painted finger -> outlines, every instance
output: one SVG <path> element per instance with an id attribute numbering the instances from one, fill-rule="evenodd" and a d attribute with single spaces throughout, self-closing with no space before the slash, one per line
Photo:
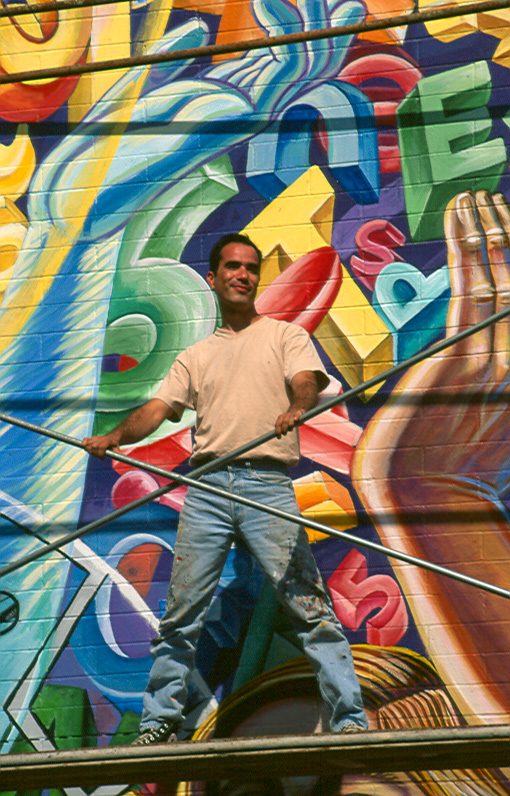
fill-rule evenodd
<path id="1" fill-rule="evenodd" d="M 303 20 L 299 11 L 287 0 L 254 0 L 252 7 L 253 14 L 258 24 L 269 37 L 276 36 L 299 31 L 303 28 Z"/>
<path id="2" fill-rule="evenodd" d="M 302 79 L 306 74 L 308 65 L 305 45 L 301 43 L 295 43 L 271 48 L 271 52 L 274 58 L 273 62 L 263 69 L 257 81 L 252 90 L 252 99 L 255 105 L 264 109 L 272 108 L 277 104 L 281 94 L 281 82 L 290 85 Z M 277 36 L 288 33 L 297 32 L 303 29 L 303 20 L 298 10 L 287 0 L 254 0 L 252 7 L 253 13 L 260 27 L 270 36 Z"/>
<path id="3" fill-rule="evenodd" d="M 461 330 L 469 327 L 490 315 L 494 305 L 494 290 L 488 266 L 485 240 L 476 205 L 475 198 L 471 192 L 466 192 L 456 196 L 448 206 L 445 215 L 445 231 L 448 249 L 448 261 L 452 294 L 447 321 L 447 336 L 451 336 Z M 464 352 L 469 355 L 489 355 L 492 336 L 490 330 L 484 330 L 459 344 L 458 353 Z"/>
<path id="4" fill-rule="evenodd" d="M 498 312 L 509 306 L 510 302 L 510 210 L 503 194 L 490 195 L 482 191 L 475 194 L 480 218 L 484 231 L 486 242 L 490 272 L 495 292 L 495 298 L 493 308 L 494 312 Z M 506 318 L 496 324 L 493 328 L 493 367 L 497 368 L 494 375 L 500 384 L 502 378 L 506 380 L 508 369 L 508 353 L 510 346 L 510 320 Z"/>
<path id="5" fill-rule="evenodd" d="M 297 0 L 297 8 L 301 13 L 304 25 L 304 30 L 313 30 L 325 27 L 329 27 L 329 12 L 327 0 Z M 308 77 L 312 79 L 322 74 L 330 61 L 333 51 L 333 39 L 323 41 L 309 42 L 305 45 L 307 50 L 309 63 L 308 72 Z"/>
<path id="6" fill-rule="evenodd" d="M 251 85 L 254 79 L 273 59 L 270 53 L 260 52 L 249 52 L 237 59 L 225 61 L 216 65 L 208 71 L 207 76 L 212 79 L 230 83 L 231 85 L 240 86 Z"/>
<path id="7" fill-rule="evenodd" d="M 366 8 L 364 4 L 358 0 L 340 0 L 330 3 L 330 27 L 339 27 L 357 23 L 363 21 L 367 14 Z M 329 63 L 327 71 L 323 75 L 332 78 L 337 76 L 341 68 L 346 56 L 348 47 L 355 35 L 352 34 L 335 38 L 332 53 L 332 57 Z"/>

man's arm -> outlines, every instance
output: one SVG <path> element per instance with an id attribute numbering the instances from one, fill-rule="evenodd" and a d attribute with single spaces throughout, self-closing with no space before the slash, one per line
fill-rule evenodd
<path id="1" fill-rule="evenodd" d="M 140 441 L 157 429 L 164 419 L 177 419 L 176 415 L 165 402 L 158 398 L 154 398 L 135 410 L 114 429 L 105 435 L 84 438 L 82 442 L 83 447 L 91 454 L 104 460 L 106 449 L 118 450 L 119 446 Z"/>
<path id="2" fill-rule="evenodd" d="M 276 434 L 278 439 L 292 430 L 302 414 L 312 408 L 317 404 L 318 396 L 318 384 L 315 372 L 311 371 L 302 371 L 294 376 L 291 382 L 292 398 L 292 402 L 288 410 L 277 418 L 275 425 Z"/>

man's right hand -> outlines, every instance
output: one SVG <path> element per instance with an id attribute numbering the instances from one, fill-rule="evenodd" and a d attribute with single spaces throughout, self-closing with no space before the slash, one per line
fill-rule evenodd
<path id="1" fill-rule="evenodd" d="M 119 453 L 119 443 L 117 438 L 109 434 L 100 436 L 87 437 L 83 439 L 82 444 L 87 452 L 101 459 L 105 459 L 105 454 L 107 450 L 113 450 Z"/>
<path id="2" fill-rule="evenodd" d="M 84 438 L 82 442 L 83 447 L 91 454 L 103 460 L 107 450 L 119 451 L 119 445 L 135 443 L 145 438 L 159 427 L 165 418 L 172 418 L 172 413 L 165 402 L 158 398 L 154 398 L 136 409 L 108 434 Z"/>

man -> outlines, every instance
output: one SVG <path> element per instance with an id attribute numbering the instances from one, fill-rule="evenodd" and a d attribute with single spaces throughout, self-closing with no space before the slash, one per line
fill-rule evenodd
<path id="1" fill-rule="evenodd" d="M 197 410 L 197 424 L 191 461 L 195 466 L 212 460 L 269 431 L 272 417 L 276 416 L 275 437 L 242 457 L 201 477 L 200 481 L 295 514 L 299 513 L 287 469 L 300 459 L 296 424 L 303 413 L 317 404 L 318 391 L 326 386 L 329 380 L 307 333 L 299 327 L 257 315 L 254 302 L 260 277 L 261 253 L 245 235 L 224 236 L 212 249 L 207 281 L 217 295 L 223 322 L 213 335 L 185 350 L 176 360 L 153 399 L 135 411 L 108 435 L 84 439 L 83 446 L 91 453 L 102 458 L 107 450 L 138 441 L 154 431 L 164 419 L 179 420 L 186 405 Z M 295 628 L 318 679 L 319 689 L 330 711 L 330 726 L 334 732 L 350 732 L 366 729 L 367 723 L 349 646 L 312 555 L 302 527 L 194 488 L 189 488 L 180 518 L 166 611 L 160 623 L 160 636 L 152 643 L 153 664 L 145 696 L 138 743 L 147 744 L 173 739 L 180 724 L 199 634 L 233 540 L 244 543 L 259 562 Z"/>

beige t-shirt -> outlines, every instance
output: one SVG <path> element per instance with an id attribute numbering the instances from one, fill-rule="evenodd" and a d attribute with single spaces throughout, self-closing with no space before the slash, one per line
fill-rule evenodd
<path id="1" fill-rule="evenodd" d="M 290 384 L 294 376 L 303 371 L 316 371 L 320 390 L 325 388 L 329 379 L 307 332 L 297 325 L 262 317 L 238 333 L 219 327 L 212 335 L 188 348 L 178 356 L 154 397 L 161 399 L 180 417 L 184 407 L 195 409 L 198 415 L 191 462 L 225 454 L 273 429 L 277 417 L 288 410 L 291 396 Z M 297 429 L 280 438 L 271 440 L 245 454 L 246 459 L 270 457 L 291 466 L 299 461 L 299 442 Z"/>

